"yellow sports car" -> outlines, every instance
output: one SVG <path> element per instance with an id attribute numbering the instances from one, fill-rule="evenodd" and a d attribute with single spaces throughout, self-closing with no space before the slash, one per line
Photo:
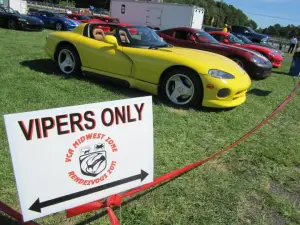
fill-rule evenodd
<path id="1" fill-rule="evenodd" d="M 115 24 L 91 23 L 89 24 L 81 24 L 72 31 L 58 32 L 50 33 L 47 37 L 45 48 L 46 53 L 55 61 L 62 72 L 67 75 L 93 75 L 102 76 L 123 85 L 142 90 L 155 95 L 160 94 L 173 104 L 183 106 L 197 106 L 202 105 L 208 107 L 225 108 L 234 107 L 243 103 L 246 99 L 246 93 L 251 84 L 251 81 L 247 73 L 237 64 L 224 56 L 204 51 L 175 47 L 169 45 L 158 36 L 154 30 L 146 27 L 136 26 L 125 27 Z"/>

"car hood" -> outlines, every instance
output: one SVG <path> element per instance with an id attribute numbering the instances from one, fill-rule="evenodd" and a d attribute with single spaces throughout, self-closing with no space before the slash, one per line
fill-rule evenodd
<path id="1" fill-rule="evenodd" d="M 245 71 L 233 61 L 226 57 L 221 55 L 205 51 L 194 49 L 177 47 L 173 47 L 171 48 L 160 48 L 156 50 L 160 51 L 167 52 L 177 59 L 180 58 L 184 58 L 188 62 L 192 62 L 196 61 L 202 64 L 201 65 L 201 70 L 196 71 L 203 74 L 207 74 L 209 69 L 217 69 L 231 74 L 237 77 L 242 75 L 245 74 Z"/>
<path id="2" fill-rule="evenodd" d="M 252 55 L 254 55 L 258 57 L 262 58 L 267 61 L 268 61 L 268 59 L 258 52 L 256 51 L 245 48 L 242 47 L 242 45 L 240 45 L 241 47 L 236 46 L 230 45 L 230 48 L 234 48 L 241 51 L 247 52 Z M 227 45 L 225 44 L 219 44 L 222 45 Z"/>
<path id="3" fill-rule="evenodd" d="M 59 19 L 64 22 L 68 22 L 74 25 L 78 25 L 82 23 L 81 21 L 71 19 L 63 17 L 59 18 Z"/>
<path id="4" fill-rule="evenodd" d="M 20 14 L 19 13 L 18 18 L 26 19 L 27 22 L 31 24 L 43 24 L 43 21 L 42 21 L 38 18 L 30 16 L 24 15 L 25 14 Z"/>
<path id="5" fill-rule="evenodd" d="M 244 47 L 252 49 L 257 51 L 261 51 L 266 52 L 266 53 L 271 51 L 271 49 L 267 48 L 268 47 L 258 45 L 250 44 L 243 44 L 242 47 Z"/>

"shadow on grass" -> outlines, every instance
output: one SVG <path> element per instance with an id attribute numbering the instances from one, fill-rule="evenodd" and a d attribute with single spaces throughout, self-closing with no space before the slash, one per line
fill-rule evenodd
<path id="1" fill-rule="evenodd" d="M 272 71 L 272 73 L 280 75 L 285 75 L 293 77 L 292 76 L 294 75 L 292 75 L 287 72 L 276 71 Z"/>
<path id="2" fill-rule="evenodd" d="M 0 224 L 3 225 L 21 225 L 21 223 L 17 221 L 12 218 L 1 213 L 0 214 Z"/>
<path id="3" fill-rule="evenodd" d="M 142 197 L 153 191 L 154 191 L 159 188 L 164 186 L 170 182 L 186 174 L 186 173 L 184 173 L 180 175 L 169 180 L 154 187 L 150 189 L 146 190 L 140 194 L 137 194 L 133 197 L 129 198 L 123 202 L 122 201 L 121 207 L 124 207 L 125 206 L 134 201 L 138 200 Z M 78 225 L 86 225 L 91 223 L 107 215 L 107 211 L 105 210 L 104 210 L 99 213 L 89 218 L 88 218 L 81 222 L 75 224 Z M 120 207 L 113 207 L 114 211 L 118 210 Z M 191 171 L 186 172 L 188 173 L 189 172 Z M 195 169 L 198 167 L 194 168 Z"/>
<path id="4" fill-rule="evenodd" d="M 253 89 L 249 91 L 248 90 L 248 94 L 252 94 L 258 96 L 262 96 L 264 97 L 270 94 L 271 92 L 272 91 L 257 89 L 255 88 Z"/>
<path id="5" fill-rule="evenodd" d="M 86 76 L 70 77 L 66 76 L 60 72 L 56 64 L 52 60 L 48 59 L 38 59 L 34 60 L 24 61 L 19 64 L 37 72 L 46 74 L 47 75 L 52 75 L 59 76 L 66 79 L 76 79 L 94 83 L 111 92 L 117 92 L 125 95 L 131 98 L 137 97 L 148 96 L 149 94 L 139 90 L 135 89 L 128 88 L 113 84 L 100 76 L 94 77 L 96 76 Z M 186 107 L 175 106 L 166 101 L 162 99 L 162 97 L 153 96 L 153 103 L 156 105 L 164 105 L 175 109 L 179 109 L 186 110 Z M 193 108 L 193 109 L 204 112 L 225 112 L 231 110 L 235 108 L 221 109 L 203 107 Z"/>

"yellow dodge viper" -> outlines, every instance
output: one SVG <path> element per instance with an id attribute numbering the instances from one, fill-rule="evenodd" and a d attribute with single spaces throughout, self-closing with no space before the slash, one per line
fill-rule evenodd
<path id="1" fill-rule="evenodd" d="M 45 51 L 57 64 L 62 73 L 69 75 L 94 75 L 101 76 L 122 85 L 126 85 L 127 87 L 139 89 L 155 95 L 161 94 L 165 98 L 173 104 L 183 106 L 197 106 L 202 105 L 208 107 L 225 108 L 237 106 L 245 102 L 247 89 L 251 86 L 251 81 L 247 73 L 237 64 L 224 56 L 204 51 L 175 47 L 169 45 L 157 35 L 155 31 L 147 27 L 137 26 L 124 27 L 116 24 L 92 23 L 88 24 L 81 24 L 72 31 L 62 31 L 50 33 L 46 39 Z"/>

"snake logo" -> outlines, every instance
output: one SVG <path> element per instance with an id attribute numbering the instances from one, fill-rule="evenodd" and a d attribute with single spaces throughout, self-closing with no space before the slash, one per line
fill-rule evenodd
<path id="1" fill-rule="evenodd" d="M 84 147 L 80 149 L 80 153 L 79 160 L 81 172 L 84 175 L 88 176 L 95 177 L 105 170 L 107 166 L 107 156 L 105 148 L 105 143 L 99 143 L 94 145 L 94 149 L 89 146 Z"/>

